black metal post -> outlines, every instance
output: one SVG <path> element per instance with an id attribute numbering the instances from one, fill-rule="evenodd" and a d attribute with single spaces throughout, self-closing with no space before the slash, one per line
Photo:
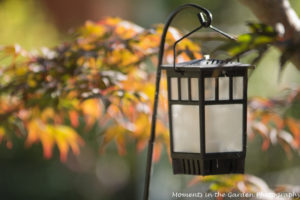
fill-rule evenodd
<path id="1" fill-rule="evenodd" d="M 211 24 L 212 16 L 210 12 L 204 8 L 201 7 L 195 4 L 186 4 L 179 7 L 170 14 L 164 27 L 161 39 L 158 57 L 158 61 L 155 86 L 156 87 L 155 91 L 155 95 L 153 109 L 151 129 L 150 137 L 148 147 L 147 160 L 146 171 L 145 182 L 144 191 L 144 195 L 143 199 L 148 200 L 149 198 L 150 179 L 151 177 L 152 160 L 153 152 L 153 148 L 155 140 L 156 124 L 157 113 L 158 101 L 160 87 L 161 71 L 161 67 L 163 60 L 165 42 L 168 29 L 172 21 L 176 15 L 184 9 L 189 8 L 195 8 L 199 10 L 205 14 L 206 18 L 206 22 L 208 26 Z"/>

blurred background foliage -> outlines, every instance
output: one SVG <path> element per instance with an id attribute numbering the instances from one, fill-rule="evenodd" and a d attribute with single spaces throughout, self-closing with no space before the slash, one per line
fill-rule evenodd
<path id="1" fill-rule="evenodd" d="M 61 35 L 55 26 L 55 25 L 49 16 L 47 16 L 43 10 L 41 2 L 32 0 L 24 1 L 13 0 L 7 1 L 5 0 L 0 2 L 0 15 L 1 19 L 0 24 L 2 28 L 0 35 L 0 41 L 1 45 L 8 45 L 16 43 L 20 44 L 23 47 L 29 49 L 35 49 L 44 46 L 54 46 L 59 43 Z"/>
<path id="2" fill-rule="evenodd" d="M 0 152 L 0 199 L 99 199 L 103 200 L 124 199 L 140 199 L 143 189 L 143 183 L 145 168 L 145 150 L 138 152 L 135 139 L 130 139 L 126 147 L 126 154 L 120 157 L 116 143 L 109 143 L 106 148 L 105 153 L 99 151 L 99 144 L 103 139 L 103 131 L 97 125 L 86 129 L 86 119 L 80 117 L 77 129 L 85 143 L 78 156 L 69 153 L 65 163 L 61 163 L 59 149 L 55 146 L 53 156 L 49 159 L 45 159 L 43 155 L 43 147 L 41 143 L 35 144 L 30 147 L 25 147 L 24 139 L 19 137 L 13 138 L 13 146 L 1 143 Z M 118 16 L 138 24 L 144 27 L 149 27 L 153 24 L 163 23 L 167 16 L 172 10 L 187 1 L 157 0 L 113 0 L 109 1 L 95 0 L 61 0 L 0 0 L 0 24 L 2 28 L 0 35 L 0 46 L 17 43 L 34 54 L 36 54 L 35 50 L 45 46 L 54 47 L 63 42 L 74 40 L 75 35 L 67 34 L 88 20 L 93 20 L 97 21 L 105 16 Z M 297 151 L 291 151 L 292 156 L 288 156 L 280 145 L 271 145 L 263 151 L 264 137 L 254 137 L 249 141 L 246 165 L 246 172 L 261 177 L 273 188 L 279 185 L 299 185 L 300 160 Z M 282 96 L 282 89 L 289 87 L 299 87 L 300 81 L 300 72 L 291 64 L 287 64 L 279 78 L 279 63 L 278 58 L 280 54 L 277 49 L 272 49 L 264 57 L 249 79 L 249 96 L 271 97 Z M 153 199 L 169 199 L 172 192 L 208 191 L 211 183 L 188 184 L 193 177 L 185 176 L 173 176 L 167 150 L 163 147 L 160 161 L 155 165 L 151 193 Z M 234 0 L 224 2 L 216 0 L 204 1 L 194 0 L 189 3 L 198 3 L 212 11 L 214 18 L 213 24 L 221 29 L 234 35 L 238 35 L 248 31 L 246 21 L 257 21 L 251 12 Z M 182 30 L 190 30 L 195 22 L 191 20 L 189 25 L 183 18 L 192 16 L 192 13 L 183 13 L 174 24 Z M 299 118 L 299 105 L 289 112 L 292 117 Z M 290 0 L 291 3 L 296 11 L 300 12 L 300 2 L 296 0 Z M 253 57 L 249 55 L 243 61 L 248 62 Z M 204 50 L 210 51 L 210 47 L 203 46 Z M 1 64 L 8 62 L 2 59 Z"/>

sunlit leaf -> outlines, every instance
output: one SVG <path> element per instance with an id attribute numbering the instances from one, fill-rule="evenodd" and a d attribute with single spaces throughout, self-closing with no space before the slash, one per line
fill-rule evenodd
<path id="1" fill-rule="evenodd" d="M 60 152 L 61 161 L 66 161 L 69 147 L 71 148 L 74 154 L 79 154 L 79 145 L 83 145 L 84 143 L 83 141 L 74 130 L 69 127 L 61 125 L 54 125 L 46 124 L 39 120 L 35 119 L 28 123 L 28 136 L 26 141 L 26 145 L 29 146 L 39 141 L 43 144 L 44 156 L 49 159 L 52 155 L 53 147 L 56 143 Z"/>
<path id="2" fill-rule="evenodd" d="M 0 144 L 2 142 L 3 138 L 5 135 L 5 129 L 4 128 L 0 126 Z"/>
<path id="3" fill-rule="evenodd" d="M 70 147 L 71 149 L 75 155 L 78 155 L 79 153 L 79 146 L 84 144 L 83 140 L 81 138 L 72 128 L 66 126 L 60 125 L 56 125 L 58 126 L 50 126 L 49 128 L 51 131 L 54 137 L 56 143 L 59 149 L 60 153 L 60 157 L 61 161 L 65 162 L 67 159 L 67 155 Z"/>
<path id="4" fill-rule="evenodd" d="M 79 123 L 79 116 L 77 111 L 73 110 L 69 112 L 69 116 L 71 123 L 72 126 L 74 127 L 78 127 Z"/>

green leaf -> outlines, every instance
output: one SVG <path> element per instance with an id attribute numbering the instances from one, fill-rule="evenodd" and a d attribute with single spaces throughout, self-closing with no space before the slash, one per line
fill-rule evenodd
<path id="1" fill-rule="evenodd" d="M 262 34 L 272 36 L 276 36 L 277 34 L 275 30 L 270 26 L 262 23 L 251 23 L 251 22 L 247 24 L 250 29 L 251 32 L 254 33 L 258 33 L 262 35 Z"/>

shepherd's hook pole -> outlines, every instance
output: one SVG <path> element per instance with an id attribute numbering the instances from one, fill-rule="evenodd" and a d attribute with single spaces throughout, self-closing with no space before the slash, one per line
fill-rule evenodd
<path id="1" fill-rule="evenodd" d="M 164 27 L 161 39 L 159 50 L 158 58 L 158 62 L 156 74 L 155 91 L 155 95 L 153 109 L 151 125 L 151 130 L 149 142 L 148 147 L 147 159 L 146 172 L 144 190 L 144 194 L 143 199 L 145 200 L 149 200 L 149 192 L 150 184 L 151 172 L 152 162 L 153 150 L 155 139 L 156 124 L 157 114 L 158 100 L 160 87 L 161 71 L 161 67 L 163 60 L 164 49 L 167 32 L 170 25 L 172 21 L 177 14 L 183 10 L 187 8 L 195 8 L 199 10 L 206 15 L 206 21 L 207 19 L 205 26 L 206 27 L 210 26 L 212 17 L 211 13 L 207 10 L 195 4 L 186 4 L 179 7 L 170 14 Z"/>

